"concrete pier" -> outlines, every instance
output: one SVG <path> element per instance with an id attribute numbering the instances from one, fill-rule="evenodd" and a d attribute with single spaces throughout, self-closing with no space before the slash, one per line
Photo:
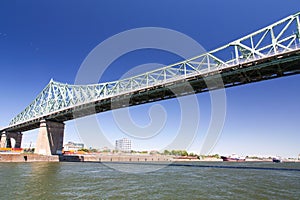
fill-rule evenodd
<path id="1" fill-rule="evenodd" d="M 1 133 L 0 136 L 0 148 L 5 148 L 6 146 L 6 135 L 3 133 Z"/>
<path id="2" fill-rule="evenodd" d="M 6 132 L 1 135 L 1 139 L 0 146 L 2 148 L 21 148 L 22 136 L 23 134 L 20 132 Z M 16 140 L 15 141 L 15 143 L 13 146 L 11 140 L 12 139 Z"/>
<path id="3" fill-rule="evenodd" d="M 64 128 L 64 123 L 55 122 L 43 120 L 40 123 L 40 125 L 39 132 L 37 141 L 35 151 L 36 154 L 47 155 L 47 156 L 61 154 L 63 146 Z"/>
<path id="4" fill-rule="evenodd" d="M 16 148 L 21 148 L 22 136 L 24 135 L 20 132 L 8 132 L 6 133 L 7 141 L 7 147 Z M 15 141 L 15 145 L 13 146 L 12 147 L 11 141 L 12 137 Z"/>

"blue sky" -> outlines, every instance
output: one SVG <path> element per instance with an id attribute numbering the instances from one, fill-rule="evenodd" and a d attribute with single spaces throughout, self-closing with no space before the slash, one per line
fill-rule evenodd
<path id="1" fill-rule="evenodd" d="M 100 43 L 110 37 L 123 31 L 143 27 L 162 27 L 178 31 L 187 35 L 197 41 L 207 50 L 213 49 L 299 11 L 300 1 L 290 1 L 269 0 L 261 1 L 256 0 L 244 2 L 236 0 L 226 1 L 207 0 L 201 1 L 192 0 L 188 1 L 140 1 L 136 0 L 126 1 L 18 1 L 2 0 L 0 4 L 0 64 L 1 70 L 0 89 L 1 93 L 0 106 L 0 126 L 6 126 L 12 118 L 24 109 L 48 83 L 51 78 L 57 81 L 73 84 L 77 73 L 85 57 Z M 228 154 L 235 153 L 246 155 L 260 154 L 265 155 L 297 156 L 300 152 L 299 144 L 300 140 L 300 94 L 299 89 L 300 79 L 298 75 L 226 89 L 227 103 L 227 113 L 223 131 L 219 140 L 212 153 Z M 132 67 L 146 63 L 156 63 L 170 64 L 180 60 L 177 56 L 164 52 L 151 50 L 145 50 L 131 53 L 122 57 L 112 64 L 102 81 L 116 80 Z M 160 149 L 172 138 L 177 125 L 180 121 L 178 101 L 175 99 L 157 103 L 164 108 L 169 117 L 166 123 L 166 129 L 161 136 L 152 140 L 134 141 L 134 149 Z M 201 112 L 198 134 L 189 150 L 198 152 L 210 119 L 210 98 L 208 93 L 197 95 Z M 102 123 L 101 128 L 111 142 L 124 136 L 114 123 L 110 112 L 97 115 L 97 119 Z M 131 116 L 138 125 L 143 126 L 149 123 L 148 110 L 153 104 L 130 108 Z M 81 141 L 74 122 L 66 122 L 65 141 Z M 37 135 L 37 130 L 24 133 L 24 145 L 34 141 Z"/>

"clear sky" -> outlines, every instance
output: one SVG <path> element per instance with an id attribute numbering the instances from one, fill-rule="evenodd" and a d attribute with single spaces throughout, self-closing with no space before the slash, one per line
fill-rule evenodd
<path id="1" fill-rule="evenodd" d="M 38 94 L 52 78 L 57 81 L 73 84 L 77 73 L 82 63 L 89 53 L 100 43 L 110 37 L 121 32 L 135 28 L 146 27 L 159 27 L 171 29 L 185 34 L 194 39 L 207 50 L 211 50 L 252 32 L 299 11 L 300 1 L 260 0 L 245 1 L 235 0 L 224 1 L 218 0 L 191 0 L 187 1 L 159 0 L 146 1 L 134 0 L 80 1 L 76 0 L 68 1 L 21 1 L 1 0 L 0 5 L 0 67 L 1 71 L 0 86 L 1 95 L 0 102 L 0 126 L 7 126 L 10 120 L 24 109 Z M 225 124 L 217 144 L 211 153 L 228 154 L 235 153 L 243 155 L 277 155 L 289 157 L 296 157 L 300 152 L 300 93 L 299 89 L 300 77 L 298 75 L 226 89 L 226 96 L 227 110 Z M 133 140 L 133 148 L 138 150 L 147 149 L 163 149 L 173 135 L 180 121 L 180 110 L 178 106 L 178 101 L 175 99 L 129 108 L 133 121 L 140 126 L 146 126 L 149 122 L 148 110 L 154 105 L 164 107 L 168 119 L 160 136 L 145 140 Z M 171 64 L 180 60 L 177 56 L 157 50 L 145 50 L 130 53 L 121 57 L 112 64 L 101 81 L 112 81 L 119 78 L 132 67 L 147 63 L 154 63 Z M 199 152 L 206 131 L 210 121 L 210 97 L 208 93 L 196 95 L 201 113 L 199 128 L 195 139 L 189 148 L 190 151 Z M 124 135 L 114 122 L 112 114 L 109 112 L 96 115 L 100 124 L 104 134 L 112 144 L 117 139 L 128 136 Z M 75 122 L 66 122 L 65 142 L 72 141 L 82 142 L 82 135 L 77 130 Z M 28 146 L 30 142 L 35 142 L 37 135 L 37 130 L 24 133 L 23 147 Z"/>

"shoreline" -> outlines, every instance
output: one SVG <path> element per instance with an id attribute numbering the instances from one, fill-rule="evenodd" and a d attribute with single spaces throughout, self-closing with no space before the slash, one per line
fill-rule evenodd
<path id="1" fill-rule="evenodd" d="M 36 154 L 27 154 L 5 153 L 0 153 L 0 163 L 3 162 L 227 162 L 229 161 L 223 161 L 222 159 L 212 158 L 201 159 L 185 158 L 177 158 L 173 156 L 165 155 L 149 155 L 121 154 L 90 154 L 60 155 L 56 155 L 48 156 Z M 247 159 L 242 162 L 272 162 L 272 159 Z M 296 163 L 300 162 L 300 160 L 283 160 L 284 163 Z"/>

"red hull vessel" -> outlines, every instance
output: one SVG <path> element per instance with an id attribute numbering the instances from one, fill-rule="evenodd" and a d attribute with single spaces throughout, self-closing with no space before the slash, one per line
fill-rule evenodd
<path id="1" fill-rule="evenodd" d="M 221 156 L 221 158 L 223 161 L 234 162 L 245 162 L 245 158 L 231 157 Z"/>

